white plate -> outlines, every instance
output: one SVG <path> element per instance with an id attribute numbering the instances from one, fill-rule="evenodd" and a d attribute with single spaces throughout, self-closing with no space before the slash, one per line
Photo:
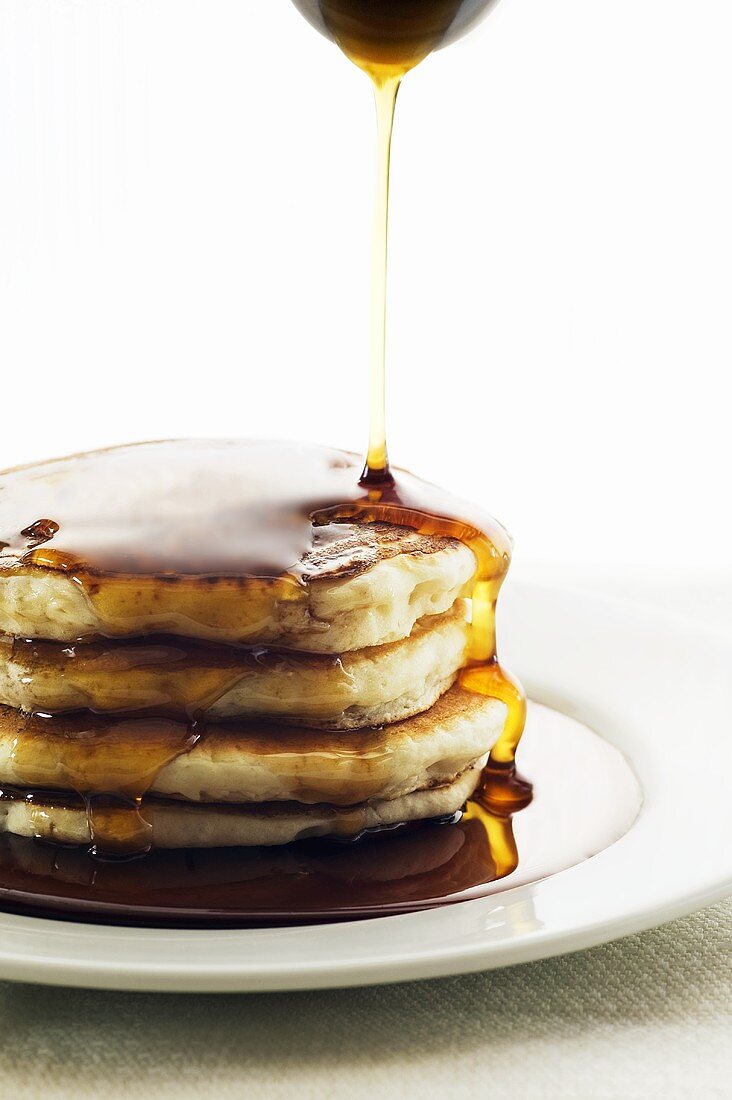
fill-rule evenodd
<path id="1" fill-rule="evenodd" d="M 623 838 L 594 858 L 539 882 L 439 910 L 337 925 L 245 930 L 172 930 L 118 929 L 0 913 L 0 978 L 100 988 L 190 991 L 244 991 L 337 987 L 440 976 L 514 964 L 587 947 L 662 923 L 711 903 L 732 892 L 732 801 L 727 790 L 732 767 L 732 637 L 624 601 L 535 584 L 510 587 L 504 595 L 501 627 L 502 657 L 521 677 L 533 698 L 584 722 L 608 739 L 631 759 L 646 797 L 638 821 Z"/>

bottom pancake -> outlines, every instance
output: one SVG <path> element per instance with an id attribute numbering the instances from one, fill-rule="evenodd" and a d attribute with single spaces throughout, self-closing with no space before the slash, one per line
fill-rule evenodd
<path id="1" fill-rule="evenodd" d="M 307 838 L 331 836 L 346 839 L 353 838 L 367 830 L 394 826 L 403 823 L 452 815 L 461 809 L 476 788 L 487 760 L 485 756 L 451 782 L 416 791 L 398 798 L 365 802 L 354 806 L 343 807 L 321 804 L 308 806 L 292 802 L 275 802 L 241 805 L 184 803 L 150 797 L 143 802 L 141 815 L 150 826 L 152 846 L 158 848 L 189 848 L 281 845 Z M 40 792 L 26 795 L 18 791 L 0 798 L 0 831 L 62 844 L 89 845 L 93 840 L 83 800 Z"/>

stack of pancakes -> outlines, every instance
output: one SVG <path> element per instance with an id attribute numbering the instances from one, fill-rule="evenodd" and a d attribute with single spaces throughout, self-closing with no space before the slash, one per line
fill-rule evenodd
<path id="1" fill-rule="evenodd" d="M 369 829 L 455 814 L 473 791 L 505 720 L 505 705 L 460 688 L 457 677 L 466 660 L 469 633 L 467 591 L 476 567 L 472 551 L 456 540 L 423 535 L 392 524 L 333 523 L 314 534 L 311 547 L 298 563 L 298 581 L 285 589 L 248 575 L 159 573 L 74 570 L 71 555 L 53 549 L 56 522 L 28 517 L 22 530 L 0 531 L 0 830 L 67 843 L 112 846 L 123 807 L 141 815 L 154 847 L 185 847 L 283 844 L 308 836 L 354 837 Z M 63 486 L 52 480 L 63 512 Z"/>

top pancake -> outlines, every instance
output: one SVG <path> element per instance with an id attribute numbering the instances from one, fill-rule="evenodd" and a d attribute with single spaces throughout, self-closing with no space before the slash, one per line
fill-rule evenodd
<path id="1" fill-rule="evenodd" d="M 313 446 L 222 441 L 177 441 L 116 448 L 8 471 L 0 477 L 0 631 L 16 636 L 68 641 L 98 635 L 116 637 L 163 633 L 230 642 L 273 644 L 316 653 L 346 652 L 407 638 L 418 618 L 447 611 L 469 582 L 477 566 L 472 551 L 455 539 L 419 533 L 404 525 L 360 520 L 381 518 L 374 510 L 364 511 L 370 498 L 358 485 L 360 464 L 354 455 Z"/>

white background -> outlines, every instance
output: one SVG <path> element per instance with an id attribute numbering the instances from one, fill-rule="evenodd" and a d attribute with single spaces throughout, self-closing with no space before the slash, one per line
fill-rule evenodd
<path id="1" fill-rule="evenodd" d="M 400 99 L 394 158 L 389 405 L 391 459 L 486 503 L 514 531 L 522 558 L 711 567 L 732 559 L 729 374 L 732 357 L 732 11 L 727 0 L 556 0 L 505 0 L 479 29 L 408 76 Z M 303 21 L 287 0 L 0 0 L 0 466 L 115 442 L 183 435 L 248 435 L 305 438 L 361 450 L 366 438 L 368 278 L 373 132 L 369 81 Z"/>

